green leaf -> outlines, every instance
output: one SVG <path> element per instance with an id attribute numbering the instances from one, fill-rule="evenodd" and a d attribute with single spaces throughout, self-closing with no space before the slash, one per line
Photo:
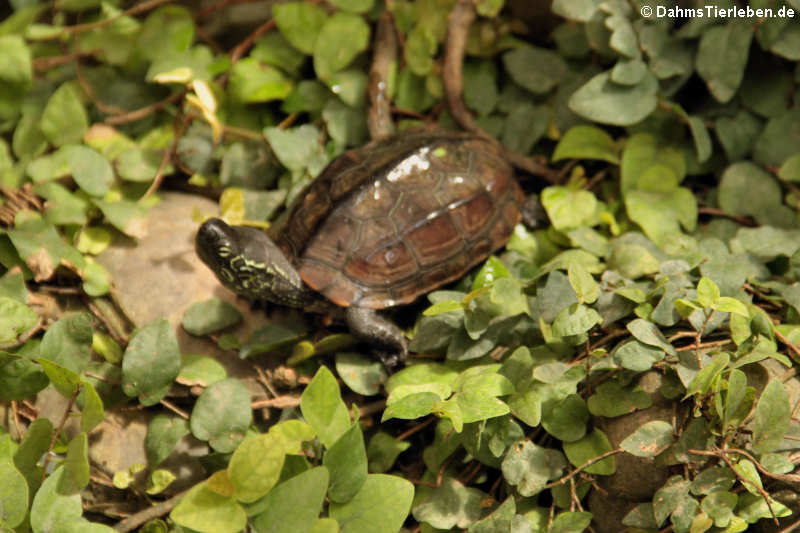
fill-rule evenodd
<path id="1" fill-rule="evenodd" d="M 411 483 L 399 477 L 380 474 L 370 474 L 359 491 L 348 503 L 331 503 L 329 507 L 329 516 L 339 522 L 341 533 L 380 533 L 399 530 L 408 515 L 414 494 L 414 488 Z"/>
<path id="2" fill-rule="evenodd" d="M 666 339 L 658 327 L 654 324 L 643 319 L 638 318 L 628 323 L 626 327 L 637 340 L 647 345 L 657 347 L 674 356 L 678 354 L 675 349 Z"/>
<path id="3" fill-rule="evenodd" d="M 596 428 L 592 432 L 576 442 L 565 442 L 563 445 L 564 451 L 571 464 L 577 467 L 582 465 L 588 461 L 612 450 L 611 445 L 606 435 L 600 430 Z M 592 464 L 583 470 L 588 473 L 603 475 L 612 475 L 616 470 L 616 461 L 614 456 L 610 456 Z"/>
<path id="4" fill-rule="evenodd" d="M 514 520 L 516 512 L 516 507 L 513 496 L 509 496 L 501 505 L 490 514 L 472 525 L 469 530 L 469 533 L 478 533 L 513 532 L 517 531 L 514 527 Z M 530 531 L 529 523 L 526 531 Z M 527 521 L 527 519 L 522 520 Z"/>
<path id="5" fill-rule="evenodd" d="M 80 145 L 71 145 L 62 147 L 57 153 L 69 168 L 72 175 L 78 186 L 90 195 L 100 197 L 105 195 L 109 190 L 114 180 L 113 170 L 108 160 L 91 148 Z"/>
<path id="6" fill-rule="evenodd" d="M 4 35 L 0 37 L 0 57 L 5 58 L 0 66 L 0 80 L 14 84 L 19 84 L 24 85 L 30 83 L 32 79 L 32 67 L 31 52 L 23 39 L 17 35 Z"/>
<path id="7" fill-rule="evenodd" d="M 356 393 L 368 396 L 378 394 L 381 386 L 387 380 L 387 374 L 382 364 L 378 361 L 355 352 L 341 352 L 336 354 L 336 369 L 338 374 L 348 387 Z"/>
<path id="8" fill-rule="evenodd" d="M 407 395 L 387 406 L 381 418 L 381 422 L 392 418 L 409 419 L 416 419 L 430 414 L 441 399 L 439 395 L 432 392 L 420 392 Z"/>
<path id="9" fill-rule="evenodd" d="M 323 464 L 330 473 L 330 483 L 328 489 L 328 496 L 331 501 L 341 503 L 349 501 L 361 488 L 367 477 L 367 456 L 362 433 L 359 424 L 354 424 L 332 445 L 328 448 L 323 458 Z"/>
<path id="10" fill-rule="evenodd" d="M 669 238 L 680 234 L 680 225 L 690 231 L 695 229 L 697 221 L 697 202 L 695 196 L 689 189 L 679 187 L 671 191 L 665 192 L 631 191 L 625 196 L 625 204 L 628 214 L 633 221 L 637 223 L 656 244 L 662 244 Z"/>
<path id="11" fill-rule="evenodd" d="M 79 374 L 62 366 L 42 358 L 37 359 L 37 360 L 53 386 L 61 395 L 70 398 L 78 392 L 80 384 L 80 379 Z"/>
<path id="12" fill-rule="evenodd" d="M 580 304 L 573 304 L 561 310 L 555 319 L 552 325 L 552 334 L 558 337 L 564 337 L 578 335 L 587 332 L 596 325 L 602 323 L 602 318 L 598 312 L 587 306 Z"/>
<path id="13" fill-rule="evenodd" d="M 103 402 L 92 383 L 85 381 L 81 383 L 82 389 L 82 396 L 81 427 L 82 431 L 88 434 L 101 422 L 103 421 L 105 412 Z"/>
<path id="14" fill-rule="evenodd" d="M 542 425 L 548 433 L 565 442 L 572 442 L 581 439 L 586 433 L 586 427 L 589 417 L 589 412 L 585 402 L 578 394 L 571 394 L 558 401 L 551 401 L 544 405 L 542 413 Z"/>
<path id="15" fill-rule="evenodd" d="M 38 463 L 42 456 L 48 451 L 54 430 L 52 423 L 47 418 L 38 418 L 30 424 L 21 443 L 14 454 L 13 461 L 16 468 L 26 478 L 30 492 L 34 492 L 38 489 L 42 479 L 42 470 Z"/>
<path id="16" fill-rule="evenodd" d="M 264 510 L 251 519 L 254 530 L 260 533 L 294 533 L 302 531 L 311 531 L 321 513 L 329 478 L 326 467 L 320 466 L 308 470 L 286 480 L 274 487 L 263 500 L 259 502 L 259 507 Z"/>
<path id="17" fill-rule="evenodd" d="M 781 381 L 772 379 L 766 386 L 759 399 L 756 407 L 753 434 L 753 440 L 752 447 L 755 452 L 761 454 L 773 451 L 779 446 L 789 428 L 791 413 L 791 407 L 788 394 L 785 387 Z"/>
<path id="18" fill-rule="evenodd" d="M 522 496 L 531 496 L 539 492 L 549 480 L 554 479 L 561 475 L 567 464 L 565 457 L 560 451 L 541 447 L 526 439 L 510 447 L 504 458 L 501 466 L 504 478 L 510 484 L 516 487 Z"/>
<path id="19" fill-rule="evenodd" d="M 356 56 L 367 48 L 369 41 L 370 29 L 361 16 L 343 12 L 337 12 L 325 20 L 315 44 L 313 53 L 314 67 L 319 78 L 325 79 L 348 66 Z"/>
<path id="20" fill-rule="evenodd" d="M 371 10 L 374 4 L 374 0 L 331 0 L 332 4 L 343 10 L 356 13 L 365 13 Z"/>
<path id="21" fill-rule="evenodd" d="M 552 162 L 570 158 L 583 159 L 603 160 L 613 164 L 619 165 L 620 161 L 616 144 L 611 136 L 603 130 L 594 126 L 584 125 L 578 125 L 569 129 L 559 141 L 553 153 Z"/>
<path id="22" fill-rule="evenodd" d="M 770 119 L 759 135 L 753 150 L 753 160 L 760 165 L 778 167 L 788 158 L 797 152 L 798 140 L 800 136 L 800 125 L 797 120 L 800 116 L 800 110 L 791 109 L 783 111 L 779 116 Z"/>
<path id="23" fill-rule="evenodd" d="M 651 406 L 653 402 L 649 395 L 639 387 L 623 387 L 617 380 L 604 382 L 598 385 L 593 395 L 588 398 L 587 406 L 591 414 L 607 417 L 615 417 L 630 413 L 638 409 L 645 409 Z"/>
<path id="24" fill-rule="evenodd" d="M 720 297 L 711 307 L 714 309 L 719 311 L 733 313 L 747 318 L 751 317 L 749 311 L 745 304 L 735 298 L 729 297 Z"/>
<path id="25" fill-rule="evenodd" d="M 76 373 L 81 373 L 88 363 L 92 345 L 93 333 L 90 316 L 86 313 L 77 313 L 59 320 L 48 329 L 42 341 L 40 352 L 40 357 L 55 363 Z"/>
<path id="26" fill-rule="evenodd" d="M 610 80 L 610 72 L 603 72 L 595 76 L 573 93 L 569 100 L 569 108 L 579 115 L 590 120 L 605 124 L 620 126 L 628 126 L 639 122 L 655 110 L 657 103 L 658 80 L 651 74 L 647 74 L 637 85 L 619 85 Z"/>
<path id="27" fill-rule="evenodd" d="M 430 492 L 428 497 L 414 507 L 413 513 L 418 522 L 424 522 L 437 529 L 449 530 L 454 527 L 466 528 L 478 519 L 481 515 L 480 503 L 485 496 L 483 492 L 475 488 L 465 486 L 454 478 L 448 476 L 443 479 L 441 484 Z"/>
<path id="28" fill-rule="evenodd" d="M 82 514 L 81 498 L 79 494 L 64 495 L 58 489 L 61 485 L 63 477 L 68 475 L 65 468 L 58 468 L 44 480 L 40 489 L 36 493 L 30 510 L 31 522 L 31 527 L 34 533 L 58 533 L 65 530 L 64 525 L 81 518 Z"/>
<path id="29" fill-rule="evenodd" d="M 88 454 L 88 440 L 86 432 L 82 432 L 75 436 L 68 444 L 66 458 L 63 464 L 64 475 L 59 479 L 58 492 L 65 495 L 78 493 L 89 484 L 90 468 Z"/>
<path id="30" fill-rule="evenodd" d="M 730 360 L 730 355 L 726 352 L 722 352 L 715 355 L 710 362 L 703 366 L 694 378 L 689 384 L 687 388 L 686 397 L 697 394 L 703 394 L 710 390 L 713 380 L 727 367 Z"/>
<path id="31" fill-rule="evenodd" d="M 736 161 L 745 157 L 751 150 L 761 129 L 761 123 L 759 119 L 752 114 L 745 110 L 740 110 L 737 114 L 732 117 L 721 117 L 716 120 L 714 124 L 714 130 L 730 161 Z"/>
<path id="32" fill-rule="evenodd" d="M 312 380 L 302 393 L 300 407 L 304 418 L 314 428 L 322 443 L 327 447 L 331 446 L 352 426 L 347 408 L 341 398 L 339 387 L 333 375 L 326 367 L 321 366 Z"/>
<path id="33" fill-rule="evenodd" d="M 200 336 L 216 332 L 238 323 L 242 320 L 241 314 L 236 307 L 226 301 L 215 298 L 199 302 L 197 302 L 191 305 L 184 313 L 182 320 L 182 325 L 185 330 L 193 335 Z"/>
<path id="34" fill-rule="evenodd" d="M 136 147 L 123 152 L 116 157 L 115 162 L 118 174 L 123 179 L 134 182 L 151 182 L 156 176 L 163 156 L 155 150 L 146 150 Z M 170 174 L 169 170 L 165 170 L 165 174 Z"/>
<path id="35" fill-rule="evenodd" d="M 561 82 L 567 76 L 567 66 L 563 59 L 554 51 L 528 45 L 523 45 L 503 54 L 503 62 L 506 70 L 516 83 L 535 94 L 542 94 L 548 92 Z"/>
<path id="36" fill-rule="evenodd" d="M 198 385 L 206 387 L 227 377 L 227 373 L 224 366 L 220 364 L 217 360 L 212 358 L 195 354 L 187 354 L 182 357 L 181 369 L 176 381 L 184 385 Z"/>
<path id="37" fill-rule="evenodd" d="M 145 451 L 150 469 L 154 469 L 170 455 L 178 442 L 182 438 L 189 433 L 189 425 L 187 421 L 181 418 L 160 414 L 155 416 L 149 421 L 145 441 Z"/>
<path id="38" fill-rule="evenodd" d="M 129 397 L 138 396 L 140 403 L 146 406 L 158 403 L 167 393 L 174 379 L 180 371 L 180 353 L 178 343 L 171 325 L 164 319 L 157 319 L 137 331 L 131 339 L 124 353 L 122 365 L 122 385 L 124 393 Z"/>
<path id="39" fill-rule="evenodd" d="M 236 63 L 231 70 L 229 85 L 230 95 L 240 102 L 247 103 L 266 102 L 276 100 L 282 100 L 288 96 L 293 87 L 292 81 L 283 74 L 277 68 L 264 64 L 253 58 L 244 58 Z"/>
<path id="40" fill-rule="evenodd" d="M 550 529 L 550 533 L 579 533 L 586 530 L 592 520 L 592 513 L 584 511 L 579 512 L 564 512 L 556 516 Z"/>
<path id="41" fill-rule="evenodd" d="M 567 19 L 582 22 L 588 22 L 596 14 L 601 3 L 600 0 L 554 0 L 552 6 L 553 13 L 561 16 Z"/>
<path id="42" fill-rule="evenodd" d="M 541 193 L 540 199 L 555 229 L 564 230 L 581 226 L 593 217 L 597 203 L 596 197 L 590 191 L 582 190 L 575 190 L 561 186 L 551 186 L 544 189 Z"/>
<path id="43" fill-rule="evenodd" d="M 327 13 L 319 6 L 302 2 L 289 2 L 281 4 L 277 4 L 272 8 L 273 16 L 279 30 L 295 48 L 308 55 L 314 53 L 314 45 L 321 30 L 328 17 Z"/>
<path id="44" fill-rule="evenodd" d="M 305 55 L 293 47 L 285 37 L 279 32 L 271 32 L 259 38 L 254 47 L 250 53 L 250 57 L 262 63 L 276 67 L 287 73 L 297 76 L 305 61 Z"/>
<path id="45" fill-rule="evenodd" d="M 190 420 L 191 433 L 198 439 L 208 441 L 211 447 L 218 452 L 227 453 L 233 451 L 244 438 L 248 427 L 252 420 L 252 413 L 250 405 L 250 396 L 246 387 L 239 379 L 229 378 L 211 385 L 202 393 L 195 404 Z"/>
<path id="46" fill-rule="evenodd" d="M 0 522 L 12 528 L 16 527 L 22 523 L 28 511 L 28 503 L 29 493 L 28 486 L 24 477 L 14 466 L 9 460 L 1 460 L 0 465 L 0 497 Z"/>
<path id="47" fill-rule="evenodd" d="M 498 98 L 497 75 L 497 70 L 495 66 L 491 61 L 482 60 L 477 62 L 466 62 L 463 67 L 464 101 L 467 107 L 477 112 L 479 116 L 483 116 L 487 115 L 495 108 Z"/>
<path id="48" fill-rule="evenodd" d="M 33 396 L 49 385 L 49 379 L 38 364 L 26 358 L 7 355 L 0 350 L 0 401 L 20 401 Z M 0 313 L 3 308 L 0 304 Z"/>
<path id="49" fill-rule="evenodd" d="M 720 297 L 720 291 L 717 285 L 713 281 L 706 277 L 701 277 L 697 286 L 697 302 L 703 307 L 711 307 Z"/>
<path id="50" fill-rule="evenodd" d="M 794 217 L 790 210 L 783 205 L 782 194 L 778 183 L 766 172 L 750 161 L 736 163 L 728 167 L 723 174 L 721 179 L 718 193 L 720 207 L 728 213 L 735 215 L 752 215 L 759 223 L 788 227 Z"/>
<path id="51" fill-rule="evenodd" d="M 450 401 L 457 404 L 463 423 L 470 423 L 504 415 L 510 412 L 510 408 L 503 402 L 498 399 L 491 396 L 482 391 L 473 391 L 472 390 L 458 392 L 454 394 Z"/>
<path id="52" fill-rule="evenodd" d="M 735 474 L 730 468 L 724 467 L 711 467 L 702 471 L 697 474 L 692 482 L 691 489 L 692 493 L 696 495 L 706 495 L 716 491 L 726 491 L 733 487 L 736 480 Z"/>
<path id="53" fill-rule="evenodd" d="M 128 236 L 135 238 L 142 238 L 146 235 L 147 231 L 146 209 L 139 203 L 126 200 L 114 201 L 93 200 L 92 203 L 99 208 L 108 221 L 112 225 Z"/>
<path id="54" fill-rule="evenodd" d="M 37 314 L 25 304 L 17 300 L 4 296 L 0 296 L 0 344 L 10 343 L 16 340 L 19 335 L 29 330 L 35 326 L 38 320 Z"/>
<path id="55" fill-rule="evenodd" d="M 88 128 L 89 123 L 87 113 L 83 106 L 77 89 L 74 84 L 68 82 L 60 86 L 49 99 L 40 120 L 40 129 L 53 145 L 58 146 L 80 142 Z"/>
<path id="56" fill-rule="evenodd" d="M 237 500 L 248 503 L 253 502 L 267 494 L 278 482 L 286 455 L 285 440 L 281 434 L 271 432 L 246 439 L 235 450 L 228 465 L 228 474 L 230 481 L 235 488 L 234 496 Z"/>
<path id="57" fill-rule="evenodd" d="M 590 304 L 594 303 L 599 296 L 599 286 L 589 272 L 579 263 L 571 263 L 568 268 L 568 278 L 580 302 Z"/>
<path id="58" fill-rule="evenodd" d="M 369 471 L 373 473 L 383 473 L 389 471 L 392 467 L 397 457 L 411 446 L 409 442 L 396 439 L 395 437 L 383 431 L 379 431 L 371 437 L 367 448 L 367 452 Z"/>
<path id="59" fill-rule="evenodd" d="M 438 44 L 436 38 L 428 28 L 424 25 L 418 23 L 409 33 L 404 46 L 404 57 L 407 63 L 409 72 L 417 76 L 422 77 L 426 76 L 432 72 L 434 62 L 433 57 L 436 52 Z"/>
<path id="60" fill-rule="evenodd" d="M 276 156 L 285 167 L 293 171 L 300 171 L 309 166 L 309 161 L 313 159 L 321 150 L 319 138 L 321 133 L 315 126 L 308 124 L 286 130 L 271 127 L 264 130 L 264 134 Z"/>
<path id="61" fill-rule="evenodd" d="M 734 20 L 723 26 L 714 26 L 705 31 L 701 37 L 696 60 L 696 69 L 698 73 L 705 81 L 711 93 L 717 101 L 724 103 L 729 101 L 737 91 L 742 80 L 747 62 L 750 44 L 753 34 L 753 28 L 747 21 Z"/>
<path id="62" fill-rule="evenodd" d="M 176 523 L 184 527 L 203 532 L 226 533 L 237 533 L 245 528 L 247 521 L 245 510 L 231 498 L 214 492 L 208 486 L 208 482 L 204 481 L 191 488 L 170 513 L 170 518 Z"/>
<path id="63" fill-rule="evenodd" d="M 738 501 L 737 495 L 727 491 L 717 491 L 708 495 L 701 503 L 701 508 L 713 521 L 717 527 L 727 527 L 730 523 L 734 515 L 733 511 Z"/>
<path id="64" fill-rule="evenodd" d="M 638 133 L 629 139 L 623 152 L 621 167 L 621 184 L 623 195 L 634 189 L 652 192 L 671 192 L 684 179 L 686 172 L 686 160 L 682 152 L 671 146 L 664 144 L 651 134 L 645 133 Z"/>
<path id="65" fill-rule="evenodd" d="M 656 420 L 644 424 L 637 429 L 620 443 L 620 447 L 627 452 L 638 457 L 652 457 L 657 455 L 674 441 L 673 430 L 672 425 L 668 422 Z"/>
<path id="66" fill-rule="evenodd" d="M 621 344 L 614 350 L 613 355 L 615 361 L 624 368 L 637 372 L 642 372 L 652 367 L 653 363 L 660 361 L 666 356 L 665 351 L 659 347 L 649 346 L 636 340 L 630 340 Z"/>
<path id="67" fill-rule="evenodd" d="M 143 24 L 138 39 L 138 49 L 144 56 L 153 61 L 166 56 L 171 56 L 189 49 L 194 39 L 195 27 L 191 12 L 183 6 L 170 5 L 159 8 L 148 15 Z"/>
<path id="68" fill-rule="evenodd" d="M 792 182 L 800 182 L 800 152 L 786 159 L 783 163 L 778 171 L 778 177 L 782 180 Z"/>
<path id="69" fill-rule="evenodd" d="M 660 526 L 668 516 L 677 510 L 689 498 L 688 494 L 690 482 L 677 475 L 669 478 L 663 487 L 656 491 L 653 500 L 654 512 L 656 523 Z"/>

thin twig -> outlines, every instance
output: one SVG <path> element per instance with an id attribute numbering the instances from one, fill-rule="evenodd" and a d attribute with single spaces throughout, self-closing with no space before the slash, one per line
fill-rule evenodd
<path id="1" fill-rule="evenodd" d="M 66 55 L 58 56 L 41 57 L 33 60 L 32 62 L 34 69 L 42 71 L 51 69 L 51 68 L 72 62 L 82 57 L 92 57 L 99 54 L 102 50 L 98 48 L 86 51 L 81 51 Z"/>
<path id="2" fill-rule="evenodd" d="M 81 388 L 77 386 L 70 399 L 60 422 L 53 434 L 43 463 L 42 478 L 43 482 L 47 473 L 47 468 L 52 455 L 53 450 L 60 434 L 66 424 Z"/>
<path id="3" fill-rule="evenodd" d="M 120 533 L 127 533 L 136 529 L 149 521 L 169 513 L 179 501 L 188 491 L 184 491 L 167 500 L 146 508 L 128 517 L 114 525 L 114 529 Z"/>
<path id="4" fill-rule="evenodd" d="M 743 456 L 754 464 L 757 470 L 767 477 L 787 483 L 800 484 L 800 475 L 796 474 L 776 474 L 769 471 L 747 451 L 741 449 L 731 448 L 711 450 L 697 450 L 691 449 L 687 451 L 694 454 L 719 457 L 723 454 L 735 454 Z"/>
<path id="5" fill-rule="evenodd" d="M 19 347 L 29 340 L 33 336 L 43 329 L 43 319 L 39 317 L 36 324 L 30 329 L 23 333 L 14 341 L 4 344 L 0 345 L 0 350 L 7 350 Z"/>
<path id="6" fill-rule="evenodd" d="M 267 33 L 276 27 L 275 19 L 271 19 L 258 27 L 244 40 L 240 43 L 231 51 L 230 56 L 232 62 L 235 63 L 240 60 L 243 55 L 249 51 L 259 37 Z"/>
<path id="7" fill-rule="evenodd" d="M 182 418 L 186 420 L 190 420 L 190 415 L 186 412 L 178 407 L 176 405 L 165 399 L 161 399 L 160 404 L 172 411 Z"/>
<path id="8" fill-rule="evenodd" d="M 408 430 L 395 437 L 395 439 L 399 441 L 404 440 L 428 426 L 438 420 L 435 416 L 430 416 L 428 419 L 414 426 Z"/>
<path id="9" fill-rule="evenodd" d="M 443 80 L 445 99 L 451 114 L 456 122 L 462 127 L 493 142 L 498 142 L 479 126 L 467 109 L 462 98 L 463 86 L 462 69 L 469 29 L 476 16 L 473 2 L 469 0 L 459 0 L 449 15 L 443 72 Z M 558 183 L 559 179 L 558 173 L 532 158 L 509 149 L 501 145 L 505 157 L 515 166 L 532 174 L 540 177 L 551 183 Z"/>
<path id="10" fill-rule="evenodd" d="M 273 407 L 279 409 L 283 409 L 296 407 L 300 405 L 300 395 L 282 395 L 271 398 L 251 402 L 251 408 L 255 410 L 264 408 L 265 407 Z"/>
<path id="11" fill-rule="evenodd" d="M 374 47 L 373 60 L 369 75 L 368 94 L 370 104 L 367 117 L 367 123 L 371 139 L 377 139 L 391 135 L 394 131 L 391 114 L 391 99 L 388 92 L 390 72 L 396 62 L 397 54 L 397 40 L 391 12 L 387 10 L 381 14 L 378 20 Z"/>
<path id="12" fill-rule="evenodd" d="M 186 93 L 186 88 L 173 93 L 162 100 L 135 110 L 121 113 L 111 113 L 114 115 L 104 119 L 104 123 L 111 125 L 119 125 L 137 121 L 142 119 L 152 114 L 166 106 L 180 100 Z"/>
<path id="13" fill-rule="evenodd" d="M 143 201 L 156 192 L 160 186 L 165 176 L 166 168 L 173 155 L 176 152 L 178 144 L 187 126 L 187 121 L 183 120 L 175 132 L 173 140 L 168 150 L 165 151 L 163 155 L 153 181 L 139 201 Z M 177 116 L 175 120 L 179 120 Z"/>
<path id="14" fill-rule="evenodd" d="M 593 464 L 613 455 L 624 452 L 623 448 L 617 448 L 606 452 L 590 459 L 569 473 L 563 476 L 559 479 L 545 485 L 541 490 L 545 490 L 555 486 L 563 484 L 568 481 Z"/>
<path id="15" fill-rule="evenodd" d="M 796 356 L 792 358 L 796 361 L 800 360 L 800 348 L 789 340 L 786 336 L 781 333 L 776 329 L 774 329 L 775 334 L 778 339 Z"/>
<path id="16" fill-rule="evenodd" d="M 738 472 L 730 459 L 726 454 L 726 450 L 697 450 L 693 449 L 688 451 L 697 455 L 714 456 L 723 460 L 726 464 L 734 473 L 742 484 L 748 484 L 757 490 L 764 500 L 775 523 L 778 524 L 777 517 L 772 507 L 769 494 L 761 487 L 753 481 L 746 478 Z M 758 464 L 754 461 L 754 465 Z"/>
<path id="17" fill-rule="evenodd" d="M 59 32 L 42 38 L 49 40 L 59 39 L 64 36 L 88 31 L 100 28 L 112 23 L 120 18 L 137 14 L 151 10 L 164 4 L 173 2 L 175 0 L 152 0 L 140 3 L 127 10 L 110 17 L 94 22 L 65 27 Z"/>
<path id="18" fill-rule="evenodd" d="M 752 227 L 757 226 L 757 223 L 752 218 L 730 214 L 721 209 L 713 207 L 704 206 L 698 208 L 698 214 L 704 214 L 729 218 L 737 222 L 742 225 Z"/>

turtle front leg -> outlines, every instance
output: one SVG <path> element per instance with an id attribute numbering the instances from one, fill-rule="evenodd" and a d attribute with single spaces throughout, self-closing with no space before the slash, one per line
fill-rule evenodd
<path id="1" fill-rule="evenodd" d="M 383 364 L 390 369 L 405 361 L 407 355 L 408 341 L 399 327 L 373 309 L 354 307 L 347 307 L 345 317 L 348 326 L 353 335 L 373 346 L 378 347 L 377 354 Z M 379 348 L 388 349 L 388 351 L 383 351 Z"/>

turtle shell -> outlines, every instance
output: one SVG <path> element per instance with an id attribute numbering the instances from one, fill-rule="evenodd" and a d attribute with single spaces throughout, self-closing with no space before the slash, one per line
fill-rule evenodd
<path id="1" fill-rule="evenodd" d="M 420 131 L 396 135 L 347 152 L 332 162 L 312 184 L 291 211 L 276 241 L 293 260 L 300 275 L 307 285 L 339 306 L 357 306 L 377 309 L 410 303 L 419 296 L 460 277 L 507 241 L 520 218 L 520 206 L 524 197 L 513 175 L 513 170 L 494 143 L 471 134 L 439 131 Z"/>

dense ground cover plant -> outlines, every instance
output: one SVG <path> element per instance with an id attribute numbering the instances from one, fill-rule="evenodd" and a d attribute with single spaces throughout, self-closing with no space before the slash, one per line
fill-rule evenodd
<path id="1" fill-rule="evenodd" d="M 167 1 L 11 0 L 0 21 L 0 393 L 8 407 L 0 434 L 0 528 L 4 531 L 111 531 L 116 503 L 132 500 L 117 531 L 290 532 L 499 531 L 738 531 L 795 526 L 800 396 L 794 377 L 800 354 L 800 109 L 800 29 L 798 0 L 750 2 L 757 13 L 740 15 L 732 1 L 714 4 L 729 16 L 656 15 L 667 2 L 461 0 L 333 0 L 260 4 L 222 0 L 198 6 Z M 107 318 L 112 278 L 95 258 L 115 239 L 144 237 L 148 210 L 168 187 L 218 195 L 228 222 L 267 226 L 335 156 L 368 140 L 371 113 L 391 114 L 398 129 L 425 123 L 484 132 L 503 142 L 528 194 L 538 194 L 547 223 L 534 231 L 520 225 L 505 249 L 451 288 L 429 294 L 427 303 L 403 310 L 414 358 L 391 377 L 347 336 L 309 321 L 275 322 L 241 339 L 229 333 L 242 315 L 222 300 L 202 300 L 185 312 L 182 328 L 260 366 L 287 363 L 264 374 L 304 385 L 293 404 L 272 403 L 271 420 L 252 408 L 249 389 L 208 356 L 182 353 L 173 327 L 161 318 L 132 330 Z M 147 415 L 146 465 L 110 474 L 88 460 L 93 432 L 109 413 L 134 406 Z M 207 443 L 206 478 L 175 497 L 170 488 L 178 473 L 159 467 L 182 439 Z M 63 417 L 38 416 L 28 400 L 50 386 L 67 400 Z M 635 495 L 620 489 L 623 472 L 655 485 Z M 78 310 L 43 306 L 52 293 L 76 296 Z M 245 6 L 248 23 L 214 23 Z M 65 423 L 76 416 L 80 427 L 67 435 Z M 389 100 L 373 97 L 382 81 Z M 683 5 L 707 12 L 702 2 Z"/>

